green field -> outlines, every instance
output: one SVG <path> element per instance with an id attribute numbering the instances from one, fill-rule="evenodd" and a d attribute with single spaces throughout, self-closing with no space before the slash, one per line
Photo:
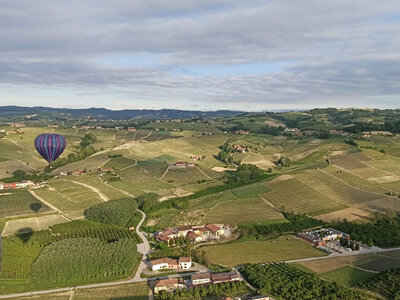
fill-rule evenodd
<path id="1" fill-rule="evenodd" d="M 35 190 L 35 193 L 40 197 L 44 199 L 56 207 L 63 212 L 68 216 L 72 218 L 79 218 L 82 216 L 83 210 L 87 208 L 96 203 L 102 202 L 103 201 L 97 193 L 88 188 L 78 184 L 65 180 L 53 180 L 48 183 L 48 186 L 40 188 Z"/>
<path id="2" fill-rule="evenodd" d="M 201 250 L 204 250 L 206 254 L 210 259 L 213 264 L 220 264 L 226 266 L 233 266 L 246 263 L 259 263 L 277 261 L 283 261 L 295 259 L 320 256 L 324 256 L 325 254 L 319 250 L 316 249 L 306 242 L 293 236 L 282 236 L 274 240 L 262 241 L 252 241 L 238 242 L 213 246 L 202 247 Z"/>
<path id="3" fill-rule="evenodd" d="M 342 285 L 348 286 L 352 286 L 364 280 L 366 280 L 375 276 L 376 276 L 376 274 L 371 272 L 364 271 L 353 267 L 347 266 L 342 268 L 326 273 L 321 276 L 324 280 L 325 279 L 336 282 Z"/>
<path id="4" fill-rule="evenodd" d="M 4 191 L 0 192 L 0 218 L 10 216 L 24 215 L 40 213 L 52 211 L 52 209 L 43 203 L 26 190 L 13 190 L 11 191 Z"/>
<path id="5" fill-rule="evenodd" d="M 263 197 L 273 204 L 277 208 L 283 208 L 289 211 L 293 211 L 296 213 L 304 213 L 312 215 L 316 215 L 342 209 L 346 207 L 346 205 L 334 201 L 325 195 L 316 190 L 312 187 L 294 178 L 283 180 L 278 179 L 265 184 L 273 191 L 263 194 Z"/>

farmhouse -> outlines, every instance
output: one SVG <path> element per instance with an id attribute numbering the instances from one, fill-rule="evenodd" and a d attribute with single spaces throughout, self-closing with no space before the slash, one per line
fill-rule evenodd
<path id="1" fill-rule="evenodd" d="M 197 273 L 199 274 L 195 274 L 191 275 L 191 283 L 193 286 L 206 285 L 211 284 L 211 277 L 210 273 Z"/>
<path id="2" fill-rule="evenodd" d="M 214 235 L 217 236 L 223 235 L 224 234 L 224 230 L 223 228 L 213 224 L 208 224 L 204 227 L 207 229 Z"/>
<path id="3" fill-rule="evenodd" d="M 194 160 L 198 161 L 202 159 L 202 156 L 200 155 L 191 155 L 191 159 Z"/>
<path id="4" fill-rule="evenodd" d="M 131 132 L 136 132 L 136 128 L 134 127 L 128 127 L 128 131 Z"/>
<path id="5" fill-rule="evenodd" d="M 156 294 L 162 291 L 166 291 L 170 292 L 174 291 L 178 289 L 183 289 L 185 286 L 182 284 L 180 284 L 178 278 L 174 278 L 172 279 L 165 279 L 156 281 L 154 288 L 154 293 L 156 293 Z"/>
<path id="6" fill-rule="evenodd" d="M 361 138 L 366 139 L 372 138 L 371 137 L 371 133 L 369 132 L 364 132 L 361 134 Z"/>
<path id="7" fill-rule="evenodd" d="M 298 237 L 299 237 L 304 240 L 314 244 L 316 246 L 321 246 L 325 245 L 327 241 L 332 241 L 337 239 L 344 238 L 348 240 L 350 240 L 350 235 L 332 228 L 328 228 L 324 229 L 325 228 L 317 230 L 302 232 L 303 233 L 298 233 Z"/>
<path id="8" fill-rule="evenodd" d="M 235 134 L 238 135 L 246 135 L 250 134 L 250 131 L 242 130 L 239 130 L 235 131 Z"/>
<path id="9" fill-rule="evenodd" d="M 102 168 L 99 170 L 103 173 L 111 173 L 115 172 L 114 168 L 110 167 L 112 168 Z"/>
<path id="10" fill-rule="evenodd" d="M 178 161 L 170 165 L 170 167 L 175 168 L 181 169 L 189 167 L 194 167 L 195 165 L 196 164 L 182 161 Z"/>
<path id="11" fill-rule="evenodd" d="M 12 122 L 11 127 L 18 128 L 25 127 L 26 125 L 22 123 L 13 123 Z"/>
<path id="12" fill-rule="evenodd" d="M 235 281 L 240 281 L 241 279 L 237 273 L 235 272 L 226 272 L 222 273 L 199 273 L 191 275 L 191 281 L 190 286 L 193 287 L 200 286 L 204 285 L 217 284 Z"/>
<path id="13" fill-rule="evenodd" d="M 155 271 L 165 269 L 188 269 L 192 266 L 192 262 L 190 257 L 182 257 L 178 259 L 179 260 L 168 258 L 164 258 L 152 260 L 150 262 L 153 271 Z"/>
<path id="14" fill-rule="evenodd" d="M 241 153 L 245 153 L 246 151 L 246 149 L 240 145 L 235 145 L 233 146 L 236 151 Z"/>
<path id="15" fill-rule="evenodd" d="M 219 226 L 214 224 L 208 224 L 204 226 L 194 226 L 188 225 L 180 227 L 174 228 L 168 228 L 163 231 L 155 232 L 155 238 L 159 241 L 169 241 L 176 238 L 181 237 L 187 238 L 194 242 L 199 242 L 208 239 L 210 235 L 216 237 L 220 237 L 218 236 L 224 235 L 225 231 L 223 226 Z"/>
<path id="16" fill-rule="evenodd" d="M 0 182 L 0 190 L 7 190 L 14 189 L 27 188 L 35 186 L 33 185 L 35 184 L 31 181 L 21 181 L 23 182 L 6 183 Z"/>

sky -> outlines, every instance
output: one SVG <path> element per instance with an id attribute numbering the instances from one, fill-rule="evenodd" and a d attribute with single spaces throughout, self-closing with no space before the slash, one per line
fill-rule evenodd
<path id="1" fill-rule="evenodd" d="M 330 0 L 269 0 L 265 1 L 207 0 L 200 1 L 176 0 L 128 0 L 124 1 L 84 0 L 57 1 L 1 0 L 0 5 L 0 105 L 41 106 L 76 108 L 101 107 L 112 109 L 170 108 L 196 110 L 215 110 L 222 109 L 256 111 L 286 109 L 304 109 L 316 107 L 349 107 L 400 108 L 400 0 Z"/>

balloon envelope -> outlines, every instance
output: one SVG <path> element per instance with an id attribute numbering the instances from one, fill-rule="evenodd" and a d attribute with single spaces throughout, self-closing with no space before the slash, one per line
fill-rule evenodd
<path id="1" fill-rule="evenodd" d="M 57 159 L 61 155 L 64 150 L 66 146 L 66 141 L 64 137 L 60 135 L 56 134 L 42 134 L 37 136 L 34 142 L 35 147 L 41 156 L 49 162 L 49 163 Z"/>

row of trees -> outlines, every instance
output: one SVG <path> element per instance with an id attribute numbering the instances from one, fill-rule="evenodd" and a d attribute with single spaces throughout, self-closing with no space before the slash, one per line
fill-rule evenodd
<path id="1" fill-rule="evenodd" d="M 84 211 L 85 218 L 89 220 L 106 224 L 112 224 L 120 226 L 125 226 L 135 213 L 137 213 L 137 204 L 135 200 L 131 198 L 123 198 L 121 199 L 108 201 L 103 203 L 99 203 L 92 206 Z"/>
<path id="2" fill-rule="evenodd" d="M 67 239 L 55 242 L 44 248 L 31 267 L 31 277 L 34 283 L 43 285 L 43 283 L 62 283 L 75 284 L 87 279 L 98 278 L 115 277 L 131 274 L 139 259 L 136 249 L 136 243 L 129 239 L 123 239 L 113 243 L 108 243 L 92 238 L 79 238 L 77 239 Z"/>
<path id="3" fill-rule="evenodd" d="M 379 273 L 377 276 L 376 276 L 361 282 L 356 286 L 367 289 L 382 295 L 389 299 L 400 300 L 400 269 L 397 269 Z"/>
<path id="4" fill-rule="evenodd" d="M 23 170 L 17 170 L 13 172 L 13 176 L 11 177 L 1 179 L 1 181 L 6 183 L 19 182 L 26 180 L 30 180 L 34 182 L 42 182 L 47 180 L 54 177 L 52 176 L 54 175 L 46 174 L 35 174 L 29 175 Z"/>
<path id="5" fill-rule="evenodd" d="M 259 289 L 262 294 L 272 294 L 280 297 L 284 299 L 345 299 L 349 300 L 354 299 L 365 299 L 361 293 L 359 292 L 334 283 L 319 279 L 316 275 L 302 271 L 289 265 L 282 263 L 269 263 L 271 264 L 245 265 L 240 271 L 251 285 Z"/>
<path id="6" fill-rule="evenodd" d="M 237 282 L 231 282 L 218 284 L 208 285 L 210 286 L 194 287 L 196 288 L 178 290 L 172 293 L 170 292 L 162 291 L 159 296 L 161 300 L 162 299 L 174 300 L 179 299 L 204 299 L 205 297 L 220 296 L 232 296 L 243 293 L 248 292 L 245 281 L 239 281 Z"/>
<path id="7" fill-rule="evenodd" d="M 347 233 L 351 235 L 352 240 L 358 241 L 362 243 L 370 246 L 375 245 L 381 247 L 389 247 L 400 246 L 400 217 L 396 216 L 392 217 L 388 216 L 382 216 L 371 223 L 359 224 L 352 223 L 345 220 L 345 221 L 334 224 L 331 226 L 339 230 Z"/>

